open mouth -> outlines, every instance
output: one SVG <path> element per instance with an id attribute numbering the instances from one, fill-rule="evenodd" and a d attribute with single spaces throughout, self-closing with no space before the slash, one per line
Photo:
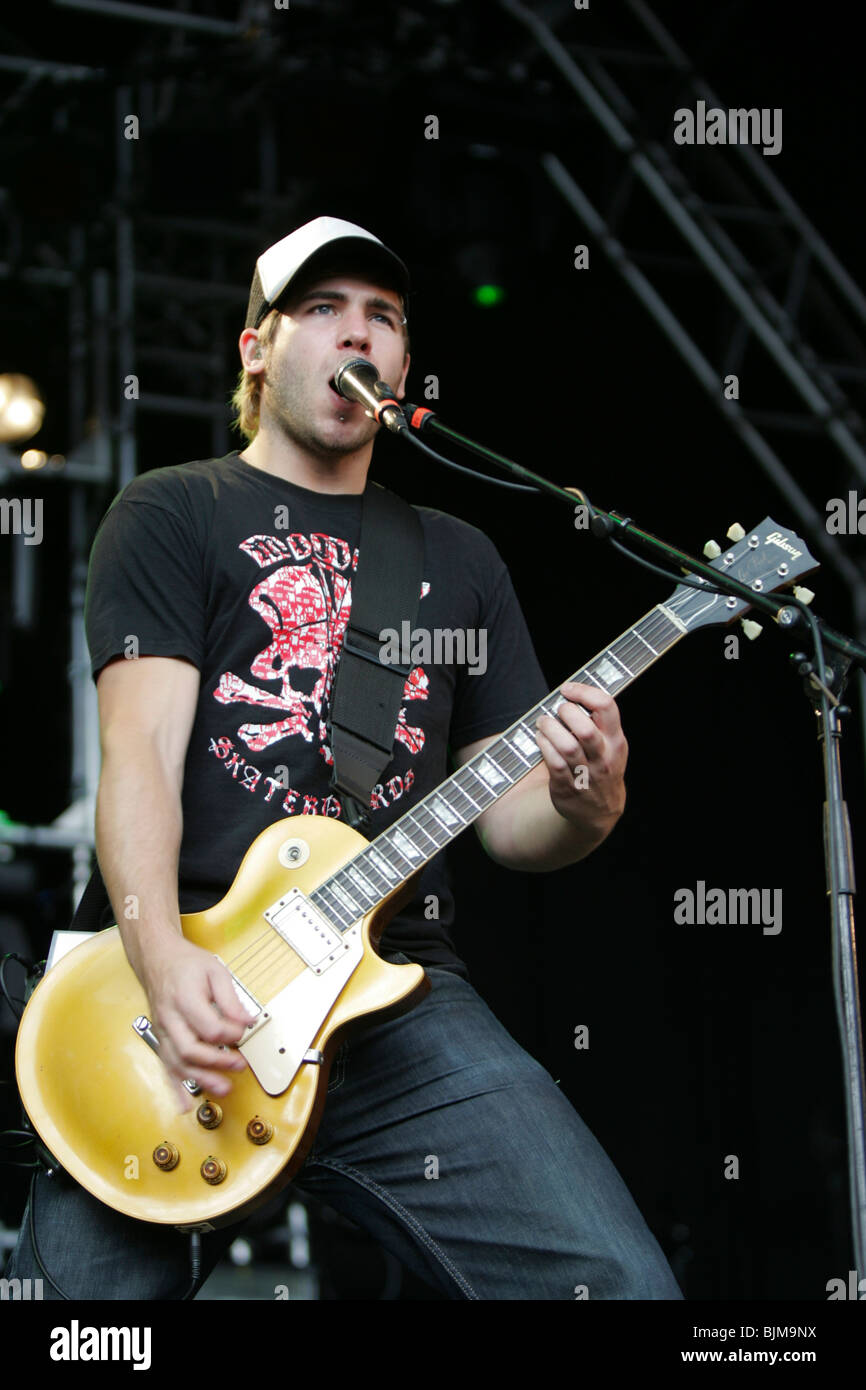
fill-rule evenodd
<path id="1" fill-rule="evenodd" d="M 339 393 L 337 389 L 334 377 L 329 380 L 328 384 L 331 391 L 339 403 L 344 407 L 348 407 L 355 404 Z"/>

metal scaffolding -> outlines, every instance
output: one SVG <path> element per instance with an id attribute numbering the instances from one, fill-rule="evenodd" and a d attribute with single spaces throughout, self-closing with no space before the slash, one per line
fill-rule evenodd
<path id="1" fill-rule="evenodd" d="M 603 135 L 611 155 L 592 197 L 556 153 L 541 156 L 545 172 L 704 388 L 708 402 L 747 447 L 794 514 L 823 563 L 842 579 L 851 595 L 856 637 L 866 643 L 866 565 L 861 544 L 827 532 L 825 498 L 816 503 L 816 477 L 823 491 L 832 478 L 839 497 L 866 480 L 866 297 L 769 167 L 766 158 L 749 143 L 719 144 L 705 159 L 672 140 L 674 112 L 702 101 L 706 110 L 727 108 L 643 0 L 624 0 L 624 17 L 607 46 L 594 47 L 556 35 L 574 14 L 566 0 L 546 5 L 544 18 L 517 0 L 498 0 L 502 8 L 534 40 L 536 55 L 554 66 Z M 741 375 L 750 351 L 749 370 L 765 390 L 769 364 L 788 389 L 782 402 L 746 407 L 722 390 L 727 377 Z M 797 477 L 772 441 L 778 435 L 807 435 L 814 452 L 808 476 Z M 645 244 L 646 200 L 665 216 L 680 254 L 658 254 Z M 691 327 L 665 293 L 665 272 L 689 273 L 694 296 Z M 863 744 L 866 749 L 866 672 L 857 674 Z"/>

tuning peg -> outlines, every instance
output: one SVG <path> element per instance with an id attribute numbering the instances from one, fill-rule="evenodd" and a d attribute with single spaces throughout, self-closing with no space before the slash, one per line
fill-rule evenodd
<path id="1" fill-rule="evenodd" d="M 704 546 L 702 552 L 707 559 L 712 560 L 718 557 L 721 553 L 721 548 L 718 543 L 711 539 Z"/>
<path id="2" fill-rule="evenodd" d="M 731 540 L 736 542 L 742 539 L 746 535 L 744 528 L 738 523 L 733 523 L 726 533 L 727 537 Z"/>
<path id="3" fill-rule="evenodd" d="M 741 619 L 741 625 L 744 633 L 749 640 L 754 640 L 760 635 L 763 630 L 762 625 L 753 620 L 747 619 Z"/>
<path id="4" fill-rule="evenodd" d="M 801 586 L 794 586 L 793 591 L 794 596 L 804 604 L 809 605 L 815 596 L 813 591 Z"/>

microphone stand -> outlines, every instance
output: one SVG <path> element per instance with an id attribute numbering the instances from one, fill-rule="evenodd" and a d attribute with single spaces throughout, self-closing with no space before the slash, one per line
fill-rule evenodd
<path id="1" fill-rule="evenodd" d="M 782 600 L 761 594 L 635 525 L 630 518 L 595 507 L 584 492 L 577 488 L 566 489 L 443 424 L 432 411 L 403 400 L 401 404 L 407 423 L 394 429 L 403 439 L 426 452 L 439 462 L 451 463 L 422 443 L 415 432 L 431 429 L 437 434 L 467 449 L 533 487 L 575 507 L 575 500 L 587 510 L 590 531 L 599 539 L 611 539 L 615 533 L 627 535 L 659 558 L 672 562 L 707 581 L 707 587 L 733 595 L 768 613 L 785 629 L 816 623 L 823 641 L 851 660 L 859 661 L 866 668 L 866 647 L 854 639 L 827 626 L 823 620 L 815 620 L 805 603 L 788 595 Z M 666 573 L 665 577 L 682 583 L 680 576 Z M 492 481 L 481 474 L 474 474 L 486 481 Z M 622 547 L 624 553 L 637 557 Z"/>
<path id="2" fill-rule="evenodd" d="M 693 587 L 705 587 L 746 600 L 752 607 L 768 611 L 782 628 L 809 627 L 813 641 L 814 665 L 800 652 L 792 656 L 820 722 L 818 734 L 825 784 L 823 849 L 830 906 L 834 992 L 843 1059 L 853 1250 L 858 1280 L 866 1275 L 866 1135 L 864 1129 L 864 1060 L 856 956 L 856 935 L 853 902 L 855 887 L 850 828 L 842 784 L 840 748 L 842 731 L 840 720 L 850 709 L 841 705 L 833 685 L 841 692 L 850 661 L 859 661 L 866 669 L 866 646 L 830 628 L 810 612 L 805 602 L 787 595 L 782 599 L 759 593 L 634 525 L 630 518 L 594 507 L 581 489 L 565 489 L 443 424 L 432 411 L 403 401 L 402 406 L 406 422 L 398 431 L 408 442 L 442 462 L 448 462 L 417 438 L 417 432 L 428 429 L 573 508 L 576 500 L 587 509 L 589 528 L 598 539 L 608 539 L 621 552 L 643 564 L 649 563 L 613 539 L 615 533 L 626 535 L 657 557 L 684 568 L 687 576 L 699 576 Z M 833 647 L 841 656 L 836 670 L 827 670 L 822 645 Z"/>
<path id="3" fill-rule="evenodd" d="M 856 890 L 849 818 L 842 783 L 841 760 L 841 717 L 851 711 L 840 703 L 833 687 L 841 692 L 845 683 L 848 662 L 843 660 L 840 671 L 826 671 L 820 677 L 810 662 L 801 660 L 803 653 L 794 653 L 791 658 L 804 678 L 804 689 L 819 719 L 818 736 L 825 782 L 824 827 L 823 836 L 827 889 L 830 905 L 833 970 L 833 984 L 845 1076 L 845 1109 L 851 1159 L 849 1177 L 855 1264 L 858 1283 L 864 1272 L 863 1222 L 866 1211 L 866 1164 L 864 1156 L 863 1055 L 861 1017 L 858 984 L 855 922 L 853 901 Z M 821 656 L 819 644 L 815 656 Z"/>

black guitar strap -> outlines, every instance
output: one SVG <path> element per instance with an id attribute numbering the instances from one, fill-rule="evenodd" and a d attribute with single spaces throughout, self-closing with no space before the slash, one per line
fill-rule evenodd
<path id="1" fill-rule="evenodd" d="M 400 632 L 403 620 L 413 630 L 420 601 L 424 555 L 423 532 L 418 514 L 409 504 L 377 484 L 369 482 L 362 497 L 358 568 L 352 582 L 352 609 L 338 665 L 330 704 L 329 741 L 335 759 L 331 785 L 342 795 L 347 822 L 359 829 L 367 822 L 372 788 L 390 761 L 405 682 L 411 668 L 380 662 L 379 654 L 383 644 L 379 634 L 387 627 Z M 109 898 L 97 864 L 78 904 L 70 929 L 80 931 L 98 931 Z"/>
<path id="2" fill-rule="evenodd" d="M 405 685 L 411 667 L 381 661 L 383 641 L 380 635 L 386 628 L 400 633 L 403 621 L 413 630 L 420 601 L 424 556 L 423 532 L 417 512 L 399 497 L 374 483 L 368 483 L 362 498 L 359 562 L 352 584 L 352 609 L 335 678 L 330 707 L 329 736 L 335 764 L 330 784 L 342 795 L 346 820 L 359 830 L 368 819 L 371 790 L 392 758 L 395 733 Z"/>

